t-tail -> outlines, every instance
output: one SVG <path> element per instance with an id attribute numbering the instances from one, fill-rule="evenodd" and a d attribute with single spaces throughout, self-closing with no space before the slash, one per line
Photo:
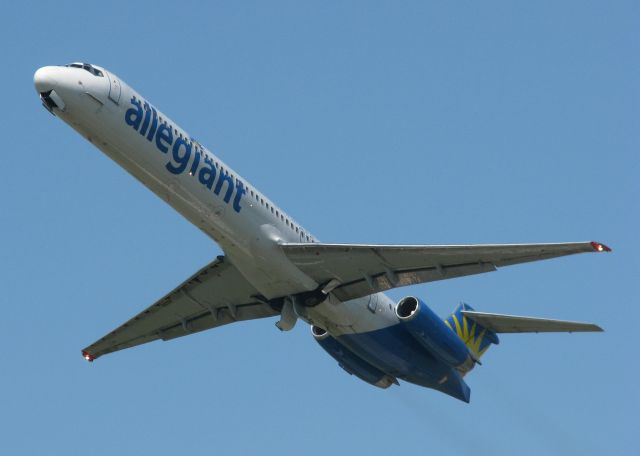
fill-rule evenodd
<path id="1" fill-rule="evenodd" d="M 445 325 L 451 329 L 464 343 L 475 363 L 481 364 L 480 358 L 489 348 L 493 344 L 499 344 L 498 333 L 527 333 L 550 332 L 598 332 L 604 330 L 596 324 L 528 317 L 480 312 L 476 312 L 467 304 L 461 303 L 449 317 L 444 320 Z M 441 388 L 441 391 L 469 402 L 469 391 L 461 398 L 457 390 L 466 391 L 468 388 L 462 379 L 473 367 L 469 362 L 455 368 L 459 377 L 454 383 L 457 388 L 451 392 Z"/>
<path id="2" fill-rule="evenodd" d="M 480 357 L 487 351 L 491 344 L 499 344 L 499 339 L 496 332 L 471 319 L 466 313 L 474 310 L 466 303 L 461 303 L 449 317 L 444 320 L 445 325 L 455 332 L 465 345 L 469 351 L 474 360 L 479 363 Z M 467 372 L 460 372 L 464 374 Z"/>
<path id="3" fill-rule="evenodd" d="M 463 378 L 476 364 L 480 364 L 480 359 L 492 344 L 499 344 L 498 333 L 553 332 L 570 332 L 603 331 L 596 324 L 489 313 L 475 311 L 467 304 L 460 304 L 450 316 L 442 321 L 423 301 L 415 297 L 405 297 L 396 305 L 396 313 L 402 325 L 415 339 L 438 362 L 432 366 L 434 375 L 442 375 L 434 384 L 425 385 L 469 403 L 470 390 Z"/>
<path id="4" fill-rule="evenodd" d="M 596 324 L 562 320 L 538 318 L 523 316 L 478 312 L 465 303 L 461 303 L 456 309 L 444 322 L 465 344 L 473 356 L 479 358 L 484 354 L 491 344 L 499 344 L 499 339 L 497 334 L 502 333 L 578 332 L 602 332 L 602 328 Z"/>

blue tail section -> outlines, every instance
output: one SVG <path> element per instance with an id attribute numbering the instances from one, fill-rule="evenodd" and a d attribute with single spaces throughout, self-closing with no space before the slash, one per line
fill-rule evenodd
<path id="1" fill-rule="evenodd" d="M 499 339 L 496 333 L 487 329 L 481 325 L 469 319 L 462 314 L 462 310 L 474 310 L 472 307 L 462 302 L 456 309 L 444 322 L 452 331 L 454 331 L 472 353 L 479 358 L 484 354 L 491 344 L 499 344 Z"/>
<path id="2" fill-rule="evenodd" d="M 470 389 L 463 379 L 463 375 L 453 368 L 442 382 L 432 388 L 442 392 L 467 403 L 470 403 Z"/>

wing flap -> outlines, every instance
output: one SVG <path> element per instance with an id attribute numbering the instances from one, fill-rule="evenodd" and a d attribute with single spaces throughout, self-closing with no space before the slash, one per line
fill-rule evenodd
<path id="1" fill-rule="evenodd" d="M 393 288 L 464 276 L 494 271 L 495 267 L 489 263 L 476 263 L 478 264 L 455 265 L 421 269 L 399 270 L 395 270 L 390 275 L 387 271 L 376 273 L 371 275 L 363 271 L 360 276 L 350 282 L 343 283 L 334 289 L 333 293 L 342 301 L 368 295 L 372 293 L 388 290 Z"/>
<path id="2" fill-rule="evenodd" d="M 596 324 L 570 321 L 538 318 L 489 313 L 463 310 L 462 312 L 465 316 L 491 331 L 498 333 L 562 332 L 600 332 L 604 330 Z"/>

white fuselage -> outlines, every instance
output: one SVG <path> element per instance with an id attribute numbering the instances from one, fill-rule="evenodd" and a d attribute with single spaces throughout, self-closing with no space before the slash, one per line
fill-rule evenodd
<path id="1" fill-rule="evenodd" d="M 36 85 L 39 92 L 52 89 L 63 103 L 52 111 L 220 245 L 227 257 L 253 286 L 268 300 L 317 289 L 319 285 L 289 261 L 280 248 L 279 243 L 317 242 L 316 238 L 232 169 L 116 76 L 99 66 L 102 77 L 80 68 L 60 67 L 45 67 L 36 72 Z M 301 318 L 325 328 L 335 335 L 364 332 L 380 329 L 397 323 L 391 300 L 382 293 L 340 304 L 333 296 L 314 308 L 306 308 Z M 374 313 L 366 307 L 371 298 L 379 300 Z"/>

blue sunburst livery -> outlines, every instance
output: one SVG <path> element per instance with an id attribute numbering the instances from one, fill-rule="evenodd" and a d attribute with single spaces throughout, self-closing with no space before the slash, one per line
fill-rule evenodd
<path id="1" fill-rule="evenodd" d="M 471 320 L 462 313 L 463 310 L 470 311 L 475 309 L 465 303 L 461 303 L 456 309 L 448 318 L 444 320 L 445 324 L 460 337 L 472 354 L 478 358 L 484 354 L 491 344 L 499 344 L 499 339 L 496 333 L 487 329 L 479 324 Z"/>

